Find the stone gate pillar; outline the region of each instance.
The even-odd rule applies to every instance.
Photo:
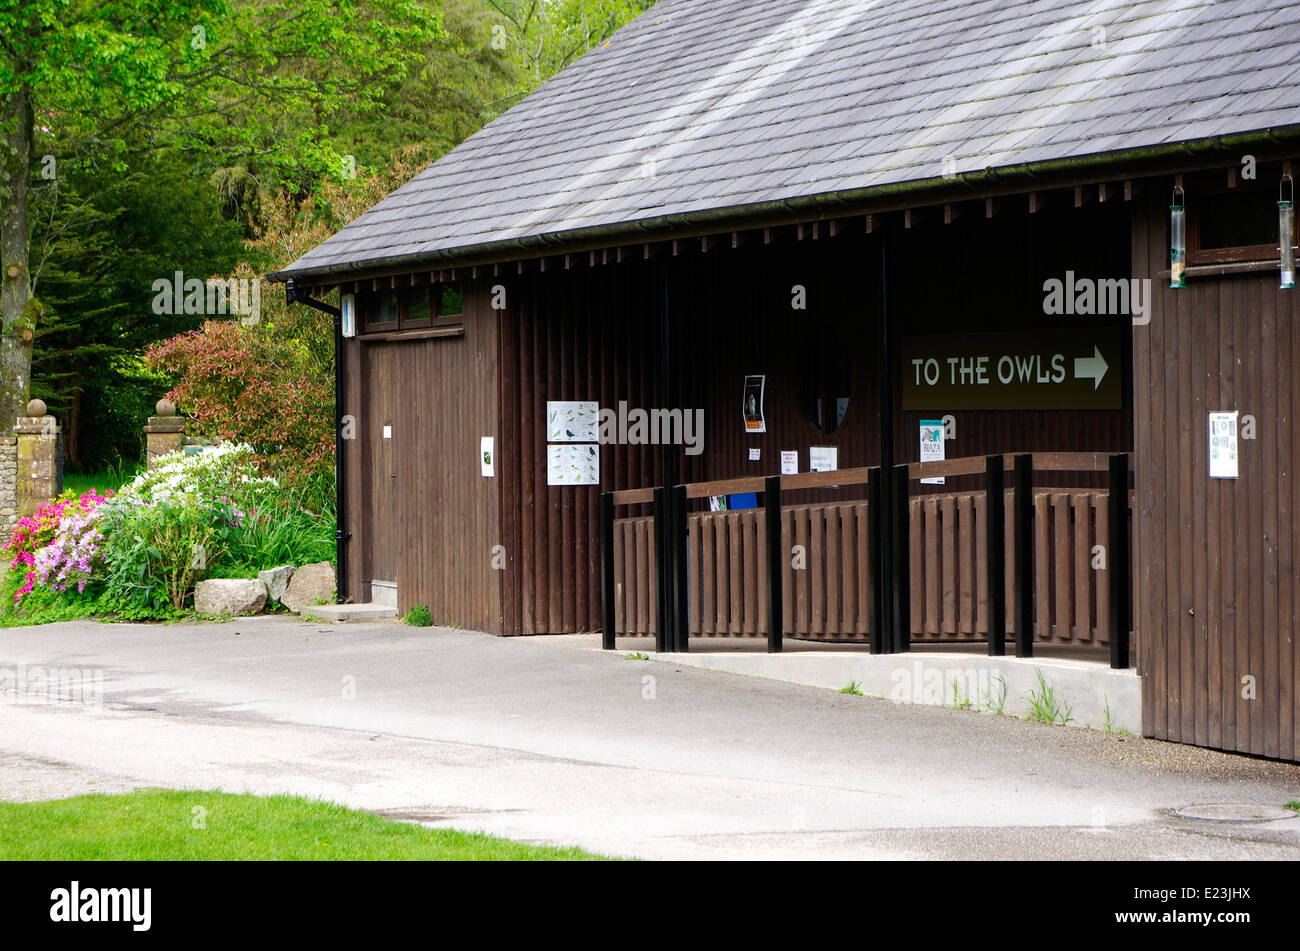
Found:
[[[184,441],[186,422],[184,418],[176,416],[176,405],[167,399],[162,399],[156,405],[157,415],[149,418],[149,423],[143,428],[146,435],[146,469],[152,468],[157,458],[180,449]]]
[[[0,542],[8,542],[18,519],[17,479],[18,466],[17,457],[17,437],[12,435],[0,436]]]
[[[20,518],[35,514],[42,505],[53,500],[62,492],[63,476],[62,430],[53,416],[48,415],[46,405],[42,400],[34,399],[27,404],[27,415],[18,417],[14,429],[15,446],[16,517]],[[0,450],[0,465],[3,465],[3,452]],[[0,503],[0,514],[4,509]]]

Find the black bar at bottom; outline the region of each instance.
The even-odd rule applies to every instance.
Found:
[[[602,579],[602,649],[607,650],[615,650],[616,643],[614,549],[614,505],[612,491],[600,494],[601,575]]]
[[[1033,467],[1031,454],[1020,454],[1015,457],[1015,478],[1013,502],[1013,519],[1015,540],[1014,572],[1016,657],[1033,657],[1034,634],[1033,519]]]
[[[1004,656],[1006,652],[1005,549],[1004,461],[1002,455],[989,455],[986,460],[986,545],[988,624],[988,652],[990,656]]]
[[[781,476],[770,476],[765,479],[764,500],[765,516],[768,626],[768,653],[778,653],[783,651],[783,568],[785,555],[782,541],[781,522]]]
[[[1130,553],[1131,549],[1128,508],[1128,458],[1126,454],[1111,454],[1109,461],[1109,547],[1107,562],[1109,574],[1109,605],[1111,668],[1126,669],[1131,666],[1130,649]]]

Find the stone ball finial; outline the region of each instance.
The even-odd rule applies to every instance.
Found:
[[[170,417],[176,415],[176,405],[165,397],[157,402],[156,407],[156,412],[159,417]]]
[[[40,399],[33,399],[28,402],[26,410],[28,417],[39,418],[44,417],[47,413],[47,407],[44,401]]]

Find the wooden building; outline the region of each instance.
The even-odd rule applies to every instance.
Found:
[[[786,636],[864,642],[888,615],[908,639],[985,641],[1023,587],[1034,643],[1112,644],[1106,549],[1114,511],[1131,512],[1132,624],[1148,736],[1290,759],[1300,758],[1297,550],[1294,415],[1300,406],[1296,291],[1283,287],[1291,163],[1300,157],[1300,25],[1272,0],[1204,5],[925,0],[864,5],[844,0],[665,0],[282,273],[295,300],[340,310],[340,597],[369,601],[375,585],[395,587],[400,608],[428,604],[437,621],[505,635],[597,631],[609,616],[620,633],[655,634],[658,568],[649,489],[687,485],[681,603],[691,637],[762,636],[777,602]],[[985,456],[1033,458],[1026,522],[1034,557],[1017,589],[1014,551],[989,561],[988,539],[1016,533],[1011,490],[990,525]],[[904,471],[901,588],[881,588],[868,539],[879,533],[865,471]],[[762,560],[769,525],[749,497],[762,479],[780,474],[781,551],[795,551],[773,603]],[[616,501],[610,614],[602,614],[601,493]],[[1116,511],[1103,468],[1110,455],[1127,454],[1133,493]],[[676,425],[665,444],[649,441],[634,412]]]

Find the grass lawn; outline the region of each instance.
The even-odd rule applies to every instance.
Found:
[[[101,495],[111,489],[115,491],[133,480],[143,467],[137,462],[116,467],[112,467],[96,473],[77,473],[65,471],[63,481],[64,489],[72,489],[79,496],[94,487]]]
[[[333,804],[287,796],[262,797],[205,791],[146,790],[122,795],[92,795],[60,800],[26,803],[0,803],[0,860],[590,860],[602,858],[578,849],[534,846],[488,836],[400,823]]]

